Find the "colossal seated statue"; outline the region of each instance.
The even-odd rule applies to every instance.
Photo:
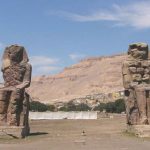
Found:
[[[129,45],[128,53],[128,57],[126,61],[123,64],[122,70],[123,78],[123,82],[125,90],[125,99],[127,118],[127,124],[132,125],[138,125],[145,124],[149,124],[150,120],[150,100],[149,96],[150,86],[150,61],[148,58],[148,54],[149,50],[148,49],[148,45],[145,43],[136,43]]]
[[[29,111],[29,96],[26,92],[25,89],[30,86],[31,78],[31,65],[27,62],[29,61],[25,48],[21,46],[16,45],[12,45],[12,46],[6,48],[3,55],[2,66],[2,70],[4,81],[4,87],[0,88],[0,125],[3,126],[3,125],[8,126],[23,126],[29,131],[28,117]]]

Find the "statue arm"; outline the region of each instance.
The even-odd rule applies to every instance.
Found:
[[[124,88],[126,89],[130,89],[131,87],[131,76],[129,71],[127,62],[125,62],[124,64],[123,62],[122,69],[123,83]]]
[[[24,89],[29,87],[31,82],[31,78],[32,68],[30,64],[27,64],[26,67],[26,73],[25,71],[24,79],[22,83],[16,86],[17,89]]]

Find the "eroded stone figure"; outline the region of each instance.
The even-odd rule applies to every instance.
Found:
[[[122,72],[123,76],[123,82],[125,90],[125,100],[126,106],[127,120],[127,124],[132,125],[149,124],[150,120],[150,100],[149,96],[150,86],[150,61],[148,58],[148,54],[149,50],[148,49],[148,45],[145,43],[135,43],[130,45],[129,46],[128,53],[128,57],[126,61],[123,64]]]
[[[2,66],[2,70],[4,81],[4,87],[0,89],[0,125],[17,126],[24,126],[29,129],[28,119],[29,107],[29,95],[25,92],[25,88],[26,88],[30,86],[31,78],[31,65],[27,62],[29,61],[25,48],[21,46],[16,45],[12,45],[12,46],[6,48],[3,55]]]

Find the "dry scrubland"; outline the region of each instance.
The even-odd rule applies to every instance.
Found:
[[[7,150],[143,150],[149,150],[150,146],[150,139],[143,139],[137,138],[132,135],[129,135],[124,132],[126,128],[125,121],[125,116],[119,116],[112,119],[88,120],[61,120],[45,121],[47,120],[39,121],[31,121],[31,135],[25,139],[21,140],[4,139],[0,139],[0,149]],[[85,136],[81,135],[83,130],[85,131]]]

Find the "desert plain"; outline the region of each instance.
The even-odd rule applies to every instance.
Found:
[[[2,137],[0,140],[0,149],[7,150],[143,150],[149,150],[150,146],[150,138],[138,138],[131,134],[126,133],[126,119],[125,115],[112,115],[112,118],[103,118],[96,120],[66,120],[68,119],[60,120],[35,120],[30,121],[30,125],[31,129],[30,136],[24,139],[15,139],[10,136],[6,137]]]

